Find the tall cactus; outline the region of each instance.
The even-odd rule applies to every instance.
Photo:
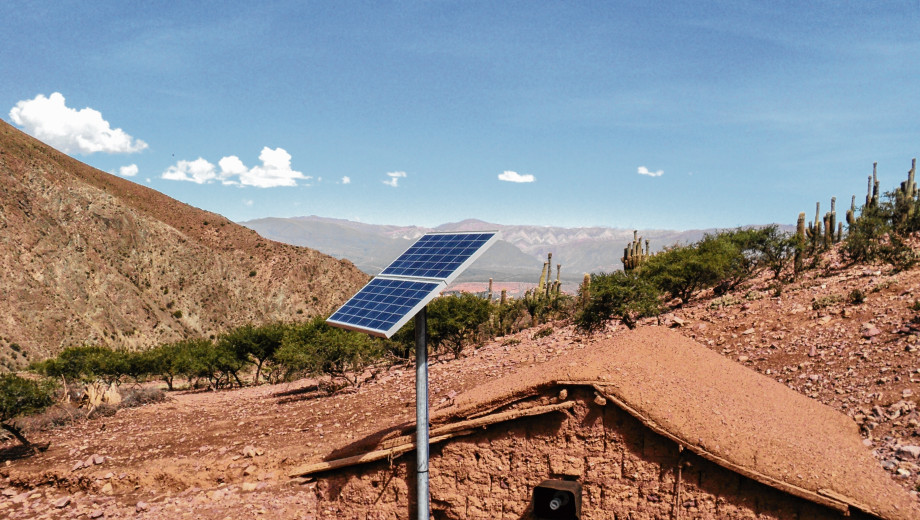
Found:
[[[839,241],[835,235],[837,228],[835,204],[836,206],[836,197],[832,197],[831,202],[831,210],[825,215],[824,224],[824,244],[827,249],[834,243]]]
[[[814,221],[813,223],[809,223],[805,233],[810,243],[810,250],[817,250],[822,234],[822,221],[820,218],[820,202],[816,202],[816,211]]]
[[[847,210],[846,215],[846,219],[848,226],[853,227],[851,226],[855,225],[856,219],[855,195],[853,195],[851,201],[851,207]]]
[[[877,176],[877,162],[873,162],[873,172],[869,180],[867,190],[866,202],[865,206],[868,208],[874,208],[878,206],[879,198],[879,182]]]
[[[535,288],[536,293],[543,294],[547,281],[547,271],[548,263],[544,262],[541,272],[540,280],[536,289]]]
[[[585,272],[583,279],[580,289],[580,304],[581,308],[586,307],[590,299],[590,292],[591,278],[589,274]]]
[[[805,220],[805,212],[800,212],[798,217],[795,237],[795,241],[794,272],[797,274],[803,270],[803,258],[805,247],[805,237],[806,233]]]
[[[900,227],[912,220],[920,205],[920,197],[915,180],[916,166],[916,158],[914,158],[906,180],[901,183],[899,187],[894,193],[895,211],[898,221],[896,225]]]

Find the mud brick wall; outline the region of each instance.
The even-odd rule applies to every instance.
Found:
[[[614,404],[596,405],[593,389],[569,388],[569,397],[578,403],[570,412],[559,412],[497,424],[468,436],[457,438],[431,448],[430,480],[433,518],[438,519],[505,519],[522,520],[531,518],[530,499],[534,486],[549,478],[575,480],[583,484],[582,515],[583,520],[618,519],[717,518],[740,519],[819,519],[844,518],[838,512],[779,491],[718,466],[687,451],[681,452],[675,443],[654,433]],[[348,518],[372,520],[416,518],[409,505],[415,503],[414,457],[408,455],[391,462],[384,461],[320,476],[317,482],[309,484],[317,495],[317,518]]]

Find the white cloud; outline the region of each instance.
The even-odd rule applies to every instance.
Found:
[[[139,170],[138,166],[136,164],[132,164],[127,166],[123,166],[119,168],[119,175],[126,177],[132,177],[138,174]]]
[[[638,174],[653,177],[659,177],[664,174],[663,170],[651,171],[645,166],[639,166],[637,172]]]
[[[248,207],[252,207],[254,205],[254,201],[250,199],[245,199],[244,201],[243,199],[243,204]]]
[[[286,186],[297,186],[297,179],[310,180],[311,176],[305,176],[302,172],[291,170],[291,155],[281,148],[271,149],[265,146],[258,157],[262,162],[262,166],[255,166],[248,171],[239,174],[240,182],[243,186],[269,187]]]
[[[202,184],[218,181],[225,185],[254,186],[264,188],[283,186],[297,186],[297,180],[309,180],[313,178],[291,168],[291,155],[281,148],[272,149],[265,146],[258,157],[263,164],[249,168],[235,155],[226,156],[218,161],[219,171],[216,166],[201,158],[191,162],[181,160],[174,166],[169,167],[161,177],[165,179],[196,182]]]
[[[49,97],[39,94],[34,99],[19,101],[11,110],[9,114],[11,121],[36,138],[66,153],[92,154],[97,152],[110,153],[134,153],[142,151],[149,146],[143,141],[133,138],[120,128],[112,129],[109,122],[105,121],[99,111],[87,107],[79,110],[67,107],[64,96],[58,92],[54,92]]]
[[[218,176],[214,165],[202,158],[192,161],[179,160],[177,164],[168,168],[162,175],[162,179],[194,182],[198,184],[203,184],[214,181]]]
[[[404,178],[408,175],[403,171],[398,171],[396,172],[388,172],[387,174],[390,178],[390,179],[382,181],[385,184],[392,187],[398,187],[398,182],[400,178]]]
[[[518,183],[530,183],[535,181],[535,177],[530,174],[526,174],[522,175],[514,171],[505,171],[498,175],[498,179],[502,181]]]
[[[351,182],[351,180],[349,176],[343,176],[341,180],[341,183],[344,184],[350,184]]]

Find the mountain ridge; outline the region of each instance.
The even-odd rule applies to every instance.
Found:
[[[348,258],[364,271],[372,275],[377,273],[422,234],[433,231],[443,232],[497,230],[501,233],[502,242],[518,251],[505,247],[500,251],[489,252],[457,281],[485,281],[492,277],[497,281],[538,281],[541,266],[551,252],[554,262],[562,265],[562,279],[571,282],[579,282],[585,273],[607,272],[622,268],[623,249],[632,241],[634,230],[599,226],[574,228],[544,226],[495,224],[473,218],[432,227],[381,225],[311,215],[298,217],[256,219],[239,223],[270,239],[314,248],[338,258]],[[639,238],[648,239],[653,252],[677,243],[693,243],[717,228],[693,230],[669,230],[651,229],[638,231]],[[332,241],[322,239],[331,235],[332,227],[345,230]],[[296,222],[296,229],[287,226]],[[780,226],[786,231],[792,226]]]

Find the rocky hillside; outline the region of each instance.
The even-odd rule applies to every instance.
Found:
[[[871,449],[883,468],[908,490],[920,490],[920,307],[920,266],[899,272],[886,265],[849,265],[834,252],[826,254],[821,268],[806,271],[796,282],[780,286],[765,274],[743,289],[718,298],[708,294],[663,317],[662,321],[721,354],[780,382],[851,417],[859,425],[866,446]],[[915,251],[920,249],[920,240],[913,238],[910,244]]]
[[[224,217],[183,204],[160,193],[85,165],[0,122],[0,295],[0,368],[25,364],[23,351],[33,358],[48,355],[68,345],[101,342],[135,349],[191,335],[209,336],[246,322],[292,319],[328,312],[349,296],[368,278],[349,262],[337,260],[313,250],[270,241]]]

